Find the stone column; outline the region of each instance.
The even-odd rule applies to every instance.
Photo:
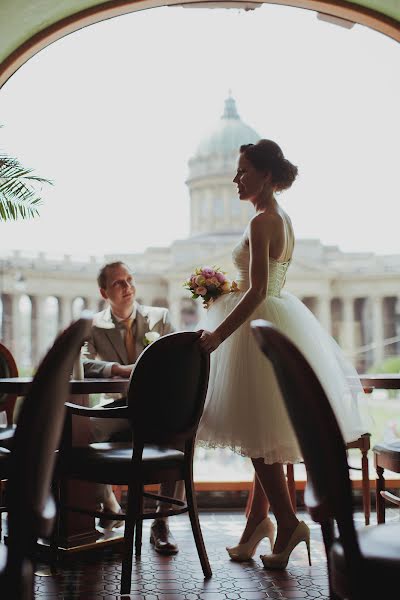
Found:
[[[372,306],[372,324],[373,338],[372,340],[374,345],[373,354],[373,362],[377,363],[381,362],[384,358],[384,335],[383,312],[383,298],[379,296],[375,296],[371,298]]]
[[[10,343],[9,347],[11,352],[13,355],[18,367],[21,365],[21,358],[22,360],[21,351],[22,351],[21,344],[21,329],[20,331],[21,324],[20,309],[19,304],[21,296],[20,293],[10,294],[11,321],[10,328]]]
[[[182,287],[181,281],[177,282],[171,282],[168,289],[168,301],[170,317],[171,322],[174,328],[178,331],[181,327],[181,300],[183,296]]]
[[[46,335],[46,325],[45,306],[46,296],[31,296],[32,311],[31,314],[31,334],[32,338],[31,349],[31,358],[33,366],[37,366],[47,350]]]
[[[72,318],[72,299],[69,297],[61,297],[58,299],[59,303],[59,329],[62,330],[66,328],[71,322]]]
[[[332,330],[331,305],[331,300],[329,296],[320,296],[317,298],[316,311],[316,315],[321,324],[330,335]]]
[[[98,306],[98,302],[99,302],[97,298],[93,298],[91,297],[87,299],[87,308],[90,312],[95,313],[99,312]]]
[[[351,359],[355,358],[354,357],[355,347],[355,334],[354,311],[354,299],[352,298],[346,297],[342,299],[343,305],[343,326],[341,338],[341,342],[344,349]]]
[[[9,294],[2,294],[2,329],[1,327],[2,334],[2,341],[5,346],[11,350],[13,333],[12,328],[12,296]]]

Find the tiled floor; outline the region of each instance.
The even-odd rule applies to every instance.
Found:
[[[309,598],[328,599],[326,560],[319,526],[311,522],[307,514],[301,513],[300,517],[307,521],[311,528],[312,543],[311,550],[313,565],[309,568],[305,544],[301,544],[293,553],[286,571],[277,572],[264,570],[258,554],[269,552],[268,542],[264,541],[260,546],[253,561],[241,564],[230,561],[224,546],[237,544],[244,522],[243,512],[202,512],[201,523],[213,575],[209,581],[204,580],[191,532],[187,515],[171,518],[171,528],[180,547],[180,552],[174,557],[163,557],[157,554],[148,542],[149,522],[145,522],[144,527],[142,559],[134,562],[131,594],[130,598],[137,600],[258,600],[271,598],[289,600]],[[70,559],[62,565],[62,569],[55,582],[49,577],[36,577],[36,598],[56,598],[66,600],[106,600],[119,600],[120,557],[118,553],[102,553],[90,557]],[[359,512],[356,517],[362,526],[363,517]],[[52,584],[57,586],[58,591],[49,591]]]

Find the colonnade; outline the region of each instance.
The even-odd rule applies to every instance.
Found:
[[[400,314],[398,297],[377,295],[359,297],[355,296],[333,297],[325,296],[301,298],[320,321],[323,326],[336,340],[356,366],[363,369],[382,362],[386,357],[400,353]]]
[[[29,295],[21,293],[1,294],[1,340],[11,351],[18,365],[35,367],[53,342],[57,333],[63,329],[86,308],[94,312],[100,310],[104,304],[97,298],[87,298],[67,296],[58,297],[45,295]]]
[[[400,303],[396,297],[374,295],[362,297],[331,297],[325,295],[319,296],[302,297],[302,300],[320,321],[322,325],[337,341],[345,352],[358,368],[363,370],[373,364],[380,363],[386,357],[400,352],[400,344],[397,339],[400,329],[398,308]],[[67,326],[73,318],[77,318],[84,307],[95,313],[104,307],[104,302],[98,297],[87,297],[30,295],[19,293],[1,294],[1,338],[4,344],[10,348],[18,363],[33,366],[37,365],[58,332]],[[171,319],[177,329],[193,329],[200,315],[200,301],[194,303],[187,297],[183,297],[181,285],[177,286],[171,285],[164,300],[144,298],[144,303],[169,306]],[[52,310],[49,310],[49,298],[53,299]],[[21,298],[25,303],[25,312],[21,308]],[[26,310],[26,303],[30,304],[30,309]]]

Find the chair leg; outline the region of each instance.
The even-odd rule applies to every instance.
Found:
[[[385,523],[385,501],[380,492],[385,491],[384,468],[377,466],[376,469],[377,474],[376,485],[376,502],[377,520],[378,524]]]
[[[121,594],[130,594],[132,573],[133,551],[135,529],[139,514],[140,504],[140,491],[142,487],[140,483],[135,481],[134,484],[130,484],[128,488],[128,499],[126,515],[124,539],[124,547],[122,564],[121,583],[120,590]]]
[[[60,486],[58,480],[53,480],[52,485],[52,490],[53,496],[56,506],[56,512],[54,525],[53,530],[50,536],[49,543],[49,566],[52,577],[58,575],[59,553],[60,524],[60,505],[61,501],[60,496]]]
[[[5,495],[6,480],[0,480],[0,544],[2,540],[2,520],[3,512],[7,512],[6,506]]]
[[[362,482],[363,504],[365,520],[365,525],[369,525],[370,521],[371,507],[370,486],[369,471],[368,450],[362,452]]]
[[[3,481],[0,480],[0,506],[4,505],[3,504]],[[0,542],[1,544],[2,536],[2,510],[0,510]]]
[[[323,538],[326,555],[327,561],[328,574],[329,592],[329,600],[340,600],[333,590],[332,585],[331,571],[331,567],[329,557],[330,553],[330,549],[332,545],[334,537],[334,529],[332,519],[327,522],[321,523],[321,530]]]
[[[296,488],[294,474],[294,465],[290,463],[289,462],[286,466],[286,473],[287,483],[291,500],[292,506],[295,513],[297,512],[296,492]]]
[[[140,557],[141,555],[142,543],[142,539],[143,519],[139,517],[136,522],[135,533],[135,557]],[[139,497],[140,506],[139,504],[139,515],[143,515],[144,504],[143,493],[143,485]]]
[[[210,578],[212,574],[200,526],[198,514],[197,502],[194,489],[192,475],[190,472],[185,479],[185,486],[188,509],[192,530],[196,546],[203,572],[205,578]]]

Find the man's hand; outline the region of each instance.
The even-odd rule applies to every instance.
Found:
[[[111,375],[125,378],[129,378],[133,369],[134,365],[135,364],[126,365],[122,365],[117,363],[112,365],[111,371]]]

